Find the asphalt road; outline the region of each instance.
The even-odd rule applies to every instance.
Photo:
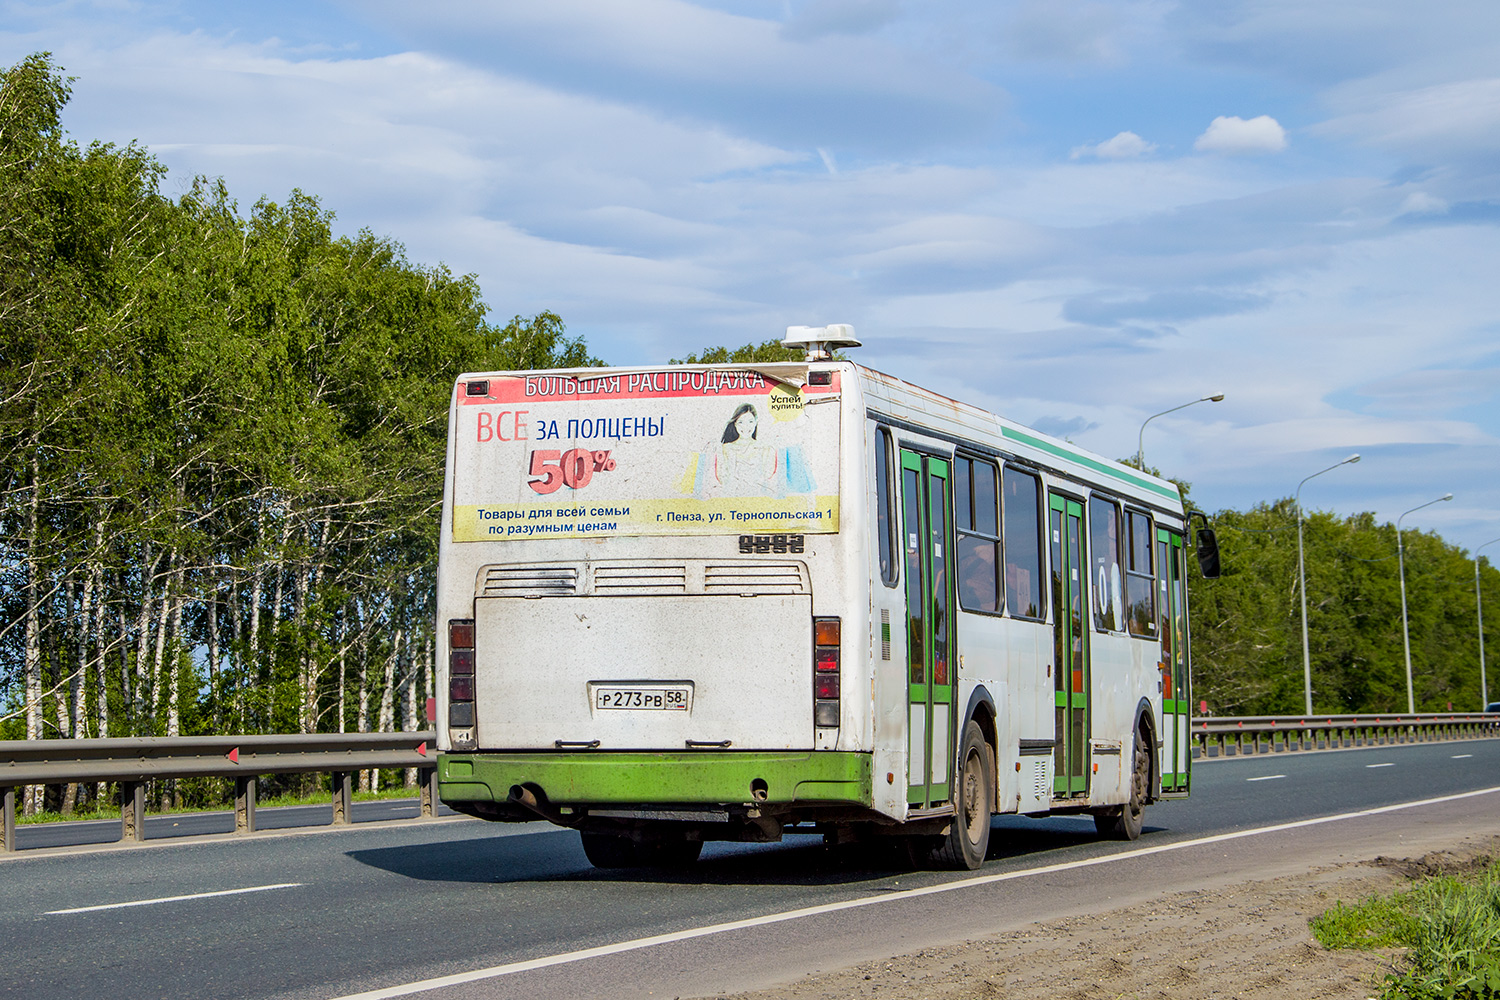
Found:
[[[1231,871],[1283,872],[1355,850],[1387,851],[1459,830],[1500,833],[1500,794],[1485,794],[1373,815],[1368,810],[1489,789],[1500,784],[1500,739],[1229,759],[1197,765],[1192,799],[1151,806],[1142,839],[1134,844],[1099,842],[1089,818],[996,819],[989,862],[979,874],[874,871],[849,852],[828,851],[815,836],[794,836],[775,846],[708,845],[697,868],[681,875],[604,872],[588,866],[575,834],[540,825],[509,827],[455,819],[184,842],[156,841],[137,848],[20,854],[0,864],[0,997],[149,996],[167,998],[305,997],[323,1000],[532,960],[541,966],[424,993],[431,998],[702,995],[783,981],[800,973],[921,947],[1218,878]],[[812,907],[826,911],[705,935],[702,928]],[[622,943],[675,932],[683,939],[621,949]],[[556,964],[555,955],[600,948],[597,958]],[[1288,829],[1242,836],[1255,828],[1299,823]],[[1366,814],[1330,822],[1305,822],[1353,812]]]

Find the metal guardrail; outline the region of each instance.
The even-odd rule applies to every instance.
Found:
[[[0,741],[0,851],[15,851],[16,792],[20,786],[57,783],[118,782],[121,786],[121,841],[139,842],[145,839],[145,783],[153,779],[204,777],[233,778],[235,787],[235,833],[254,833],[258,776],[267,774],[328,773],[332,775],[334,825],[351,823],[354,775],[364,769],[417,769],[422,817],[434,816],[432,777],[436,764],[433,730],[396,733],[210,736],[163,738]]]
[[[1482,738],[1500,738],[1500,715],[1480,713],[1452,713],[1229,717],[1199,717],[1192,719],[1192,743],[1195,758],[1282,752],[1320,750],[1414,742],[1429,742]]]
[[[15,851],[15,790],[26,785],[84,782],[119,782],[122,787],[121,840],[144,841],[146,782],[153,779],[208,776],[231,778],[235,781],[235,833],[254,833],[257,777],[264,774],[323,773],[332,774],[334,824],[350,823],[354,775],[360,770],[417,768],[422,817],[434,815],[432,777],[436,763],[433,730],[401,733],[274,735],[75,740],[0,741],[0,851]],[[1225,717],[1194,717],[1191,732],[1194,756],[1199,758],[1460,739],[1500,738],[1500,714],[1428,714]]]

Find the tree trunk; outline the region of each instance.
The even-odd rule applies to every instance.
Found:
[[[337,709],[338,719],[338,732],[342,734],[346,732],[346,649],[345,636],[347,621],[347,611],[340,613],[336,621],[336,640],[338,644]]]
[[[121,707],[127,729],[130,727],[131,709],[136,693],[133,686],[130,669],[129,633],[127,625],[126,608],[126,572],[122,569],[118,572],[120,600],[117,605],[117,626],[120,639],[120,678],[122,697]]]
[[[133,699],[130,706],[131,728],[135,735],[150,735],[143,725],[146,709],[152,697],[152,692],[148,683],[147,658],[150,631],[149,627],[156,562],[161,557],[152,555],[150,542],[143,544],[143,552],[140,572],[141,578],[139,613],[136,630],[137,638]]]
[[[180,711],[179,652],[183,647],[182,626],[182,612],[184,601],[183,589],[185,568],[179,565],[175,574],[172,599],[171,632],[172,655],[167,666],[167,736],[174,737],[181,736]]]
[[[31,485],[25,560],[26,588],[24,671],[26,738],[32,740],[42,739],[42,703],[40,603],[41,597],[39,554],[39,466],[34,454],[31,464]],[[23,813],[33,815],[40,807],[40,792],[38,786],[27,785],[23,794]]]
[[[398,628],[395,633],[391,652],[387,658],[384,669],[383,682],[379,713],[379,732],[394,732],[394,680],[396,667],[400,656],[404,635],[404,630]],[[379,783],[379,771],[375,769],[372,773],[372,790],[378,791]]]
[[[403,731],[410,732],[416,730],[416,699],[419,674],[423,667],[420,646],[416,654],[410,658],[403,688],[403,706],[404,710]],[[404,777],[404,786],[410,788],[416,784],[416,768],[407,768]]]
[[[160,600],[160,612],[157,617],[154,658],[150,679],[151,703],[149,707],[150,715],[150,730],[147,735],[154,735],[156,720],[159,716],[162,699],[162,677],[166,640],[166,632],[171,612],[170,581]],[[169,573],[175,562],[177,553],[173,549],[168,560]]]
[[[212,728],[216,734],[221,731],[222,713],[220,683],[220,652],[218,626],[219,593],[216,570],[211,570],[205,609],[207,621],[207,662],[211,708]]]
[[[359,663],[357,721],[357,732],[367,732],[369,723],[368,700],[368,677],[369,635],[366,622],[361,619],[358,645]],[[361,773],[360,784],[363,789],[369,790],[371,774],[368,770]]]
[[[90,654],[90,639],[92,631],[93,607],[93,582],[92,563],[85,565],[80,584],[80,596],[77,628],[76,659],[76,676],[75,683],[81,686],[81,696],[75,695],[79,716],[79,733],[86,738],[91,735],[91,723],[95,713],[90,712],[89,681],[92,662]]]

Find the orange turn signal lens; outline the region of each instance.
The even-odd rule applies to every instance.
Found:
[[[840,646],[840,620],[836,618],[814,619],[814,637],[815,645],[822,646]]]

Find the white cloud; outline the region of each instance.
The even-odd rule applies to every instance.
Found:
[[[1117,62],[1123,56],[1120,49],[1121,5],[1080,0],[1030,0],[1018,6],[1004,32],[1011,54],[1020,58],[1103,64]]]
[[[875,31],[896,19],[901,11],[899,0],[808,0],[782,27],[781,32],[784,38],[798,41],[814,39],[830,35],[860,35]]]
[[[534,5],[435,0],[430,9],[375,0],[340,7],[372,27],[360,49],[257,43],[273,31],[226,21],[184,32],[178,14],[147,0],[114,19],[74,20],[25,37],[0,31],[7,62],[49,48],[79,81],[64,121],[78,139],[142,140],[172,168],[169,194],[195,172],[223,175],[245,208],[263,191],[280,200],[293,185],[322,196],[342,233],[365,227],[405,242],[411,259],[475,272],[497,317],[555,308],[602,358],[644,364],[713,344],[763,340],[791,323],[853,321],[867,344],[858,359],[1025,421],[1047,420],[1103,455],[1133,454],[1143,416],[1212,390],[1229,398],[1151,424],[1147,460],[1192,479],[1201,504],[1244,506],[1291,490],[1299,477],[1358,449],[1367,459],[1345,481],[1321,480],[1320,502],[1348,483],[1347,510],[1371,509],[1418,477],[1500,511],[1500,402],[1493,393],[1500,294],[1488,273],[1500,252],[1492,137],[1500,130],[1500,89],[1491,66],[1402,73],[1401,57],[1360,52],[1359,80],[1307,63],[1320,83],[1289,82],[1285,46],[1298,18],[1338,21],[1293,0],[1227,0],[1237,59],[1187,64],[1162,32],[1182,32],[1182,7],[1167,0],[1120,0],[1116,17],[1091,0],[769,2],[765,0],[562,0]],[[1185,148],[1207,92],[1217,108],[1327,107],[1327,119],[1292,157],[1164,156],[1143,135]],[[1216,119],[1197,143],[1201,152],[1262,153],[1286,149],[1287,131],[1268,116]],[[1009,117],[1007,132],[924,126],[932,117],[974,118],[979,107]],[[1124,122],[1137,129],[1066,152],[1079,136],[1104,136]],[[1022,41],[1030,59],[995,55]],[[1013,84],[1020,103],[999,108]]]
[[[1275,119],[1267,115],[1261,115],[1247,120],[1234,116],[1219,116],[1212,121],[1205,132],[1195,141],[1195,149],[1200,151],[1234,155],[1244,155],[1281,152],[1287,147],[1286,131]]]
[[[1364,81],[1335,90],[1328,102],[1343,113],[1313,128],[1317,134],[1348,138],[1402,152],[1428,162],[1435,157],[1480,157],[1487,161],[1493,158],[1495,136],[1500,130],[1500,78],[1487,77],[1407,89],[1391,89],[1376,81]]]
[[[1416,191],[1409,195],[1403,202],[1400,210],[1402,214],[1423,215],[1438,215],[1448,212],[1449,206],[1447,202],[1424,191]]]
[[[1110,139],[1093,145],[1084,145],[1076,147],[1071,151],[1070,158],[1075,159],[1088,156],[1104,159],[1126,159],[1140,157],[1157,149],[1156,144],[1147,141],[1133,131],[1121,131]]]

